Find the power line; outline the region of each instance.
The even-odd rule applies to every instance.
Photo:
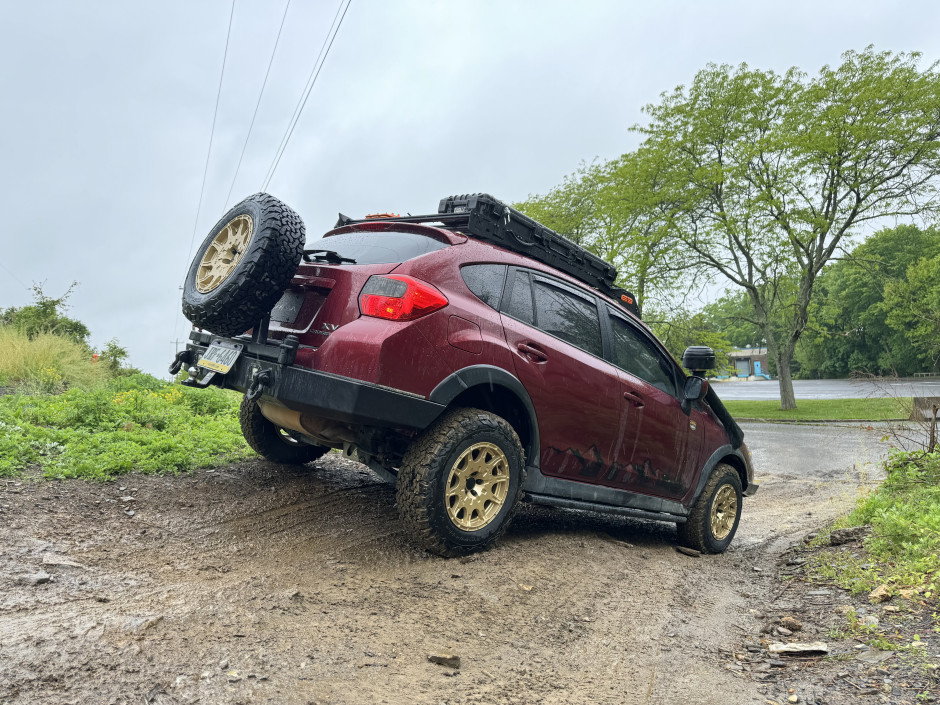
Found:
[[[340,0],[340,4],[337,11],[338,23],[335,16],[331,27],[332,37],[329,31],[315,63],[301,99],[295,111],[286,133],[279,146],[274,159],[268,171],[261,189],[264,192],[272,179],[301,115],[344,19],[352,0]],[[342,9],[342,16],[338,15]],[[345,1],[345,8],[342,7]]]
[[[214,136],[226,64],[235,5],[235,0],[232,0],[222,66],[215,105],[209,143],[202,182],[193,231],[191,238],[187,260],[191,257],[203,201]]]
[[[0,261],[0,266],[17,282],[22,285],[26,289],[31,288],[24,283],[5,265]]]
[[[271,55],[263,82],[247,133],[230,187],[226,197],[223,210],[227,209],[231,196],[255,122],[273,63],[290,4],[292,0],[287,0]]]

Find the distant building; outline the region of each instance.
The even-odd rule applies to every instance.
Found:
[[[734,367],[734,376],[741,378],[756,377],[769,377],[768,358],[768,352],[766,347],[746,348],[733,348],[728,355]]]

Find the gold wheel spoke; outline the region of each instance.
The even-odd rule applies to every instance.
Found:
[[[201,293],[211,292],[227,279],[237,266],[251,239],[253,231],[253,221],[249,215],[239,215],[222,228],[206,249],[200,262],[196,275],[196,288]]]
[[[445,493],[445,502],[448,514],[455,526],[464,531],[474,531],[484,528],[499,514],[508,496],[508,462],[502,450],[493,443],[477,443],[464,450],[453,466],[448,477]]]

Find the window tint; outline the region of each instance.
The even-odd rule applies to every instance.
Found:
[[[610,319],[613,333],[614,361],[617,366],[629,373],[672,395],[676,395],[675,380],[672,367],[655,348],[624,320],[618,316],[611,314]]]
[[[445,242],[417,233],[371,230],[373,231],[353,231],[319,239],[306,244],[305,249],[322,249],[334,251],[342,257],[355,260],[355,264],[372,264],[399,263],[448,246]]]
[[[469,289],[486,304],[498,310],[507,269],[507,265],[493,264],[478,264],[463,267],[460,271],[463,278]]]
[[[535,305],[537,313],[536,325],[540,329],[597,356],[602,356],[602,345],[599,320],[596,306],[593,302],[567,292],[537,278],[534,283]]]
[[[534,325],[534,318],[530,278],[528,273],[524,271],[518,270],[515,274],[512,288],[509,297],[509,301],[506,310],[507,314],[523,322]]]

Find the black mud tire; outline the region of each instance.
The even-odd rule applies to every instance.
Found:
[[[305,226],[300,216],[282,202],[266,193],[258,193],[243,200],[222,217],[199,247],[184,281],[182,307],[183,315],[198,327],[218,335],[231,336],[242,334],[257,324],[261,317],[270,312],[289,284],[301,259],[305,242]],[[240,216],[249,216],[252,221],[251,237],[234,267],[216,287],[202,293],[197,287],[197,274],[204,255],[225,227]]]
[[[412,541],[431,552],[446,557],[464,555],[488,547],[506,530],[515,512],[525,474],[524,453],[517,434],[507,421],[492,413],[476,409],[463,408],[449,411],[414,440],[405,454],[398,474],[396,500],[399,516]],[[450,518],[445,502],[445,490],[450,471],[465,450],[478,443],[489,443],[498,447],[506,457],[509,475],[507,495],[499,511],[489,523],[479,529],[468,531],[460,528]]]
[[[737,470],[724,463],[717,465],[698,499],[692,508],[686,522],[677,525],[678,540],[681,545],[706,553],[722,553],[726,551],[734,537],[741,518],[743,494],[741,480]],[[730,487],[734,493],[736,510],[730,532],[720,538],[715,535],[711,522],[714,504],[719,494],[729,492],[724,487]]]
[[[323,446],[309,444],[294,438],[286,431],[280,428],[263,416],[256,400],[249,400],[244,396],[240,405],[239,419],[244,438],[250,447],[266,459],[279,464],[300,465],[315,461],[331,450]]]

